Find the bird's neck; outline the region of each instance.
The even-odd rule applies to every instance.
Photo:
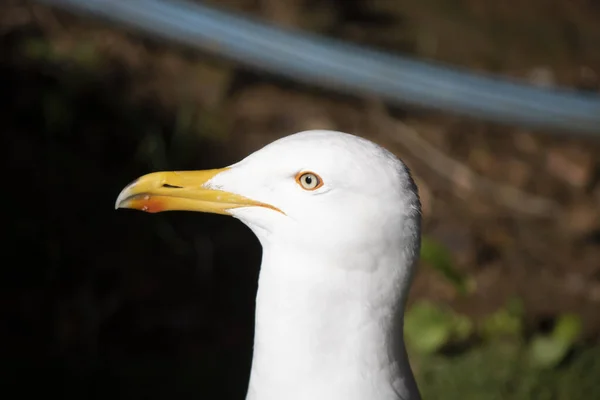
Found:
[[[418,395],[404,347],[402,332],[402,323],[405,295],[410,277],[406,277],[397,257],[381,260],[370,269],[351,267],[364,260],[345,259],[340,251],[338,260],[324,259],[318,255],[294,254],[291,249],[282,246],[263,244],[264,249],[257,298],[253,363],[247,400],[342,399],[348,400],[377,399],[417,399]],[[345,268],[331,266],[336,263],[345,262]]]

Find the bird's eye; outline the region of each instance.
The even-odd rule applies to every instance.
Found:
[[[315,190],[319,188],[323,185],[323,181],[316,173],[310,172],[300,172],[296,177],[297,182],[303,189],[311,191]]]

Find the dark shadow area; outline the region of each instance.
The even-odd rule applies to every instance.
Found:
[[[64,398],[183,399],[201,391],[205,398],[244,398],[251,356],[255,288],[261,248],[251,232],[237,221],[218,216],[183,213],[153,215],[113,209],[116,196],[125,185],[137,177],[157,169],[195,169],[228,165],[222,144],[196,139],[174,141],[174,116],[165,114],[153,104],[135,104],[127,100],[129,75],[126,69],[112,68],[107,75],[86,74],[74,66],[35,62],[22,57],[18,47],[24,37],[37,37],[39,32],[15,31],[0,37],[0,116],[5,180],[4,261],[1,271],[0,332],[4,393],[19,393],[20,399],[43,388],[46,393]],[[187,148],[188,157],[174,157],[178,146]],[[161,144],[146,152],[149,140]]]

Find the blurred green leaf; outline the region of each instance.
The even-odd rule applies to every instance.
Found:
[[[570,347],[568,344],[557,340],[550,336],[541,336],[541,335],[533,338],[531,342],[529,351],[530,355],[530,359],[534,367],[547,368],[553,367],[556,365],[563,359]]]
[[[404,329],[406,341],[411,348],[417,352],[423,354],[432,354],[453,340],[464,340],[470,336],[473,330],[473,325],[470,318],[456,314],[451,310],[440,307],[430,302],[424,301],[416,303],[407,310]]]
[[[445,345],[450,338],[451,334],[451,322],[448,317],[442,310],[431,303],[427,302],[422,302],[414,305],[409,309],[405,317],[405,336],[408,343],[414,350],[420,353],[429,354],[433,353]]]
[[[509,338],[520,338],[523,331],[523,307],[521,301],[515,297],[509,300],[506,306],[490,315],[485,318],[481,325],[481,333],[486,339]]]
[[[584,348],[560,368],[548,369],[533,368],[531,364],[527,362],[525,350],[519,343],[503,341],[486,343],[451,357],[435,354],[421,361],[414,372],[424,399],[531,400],[580,400],[597,398],[600,391],[600,346]]]
[[[465,340],[473,333],[474,327],[473,323],[469,317],[461,315],[454,315],[453,322],[453,337],[460,341]]]
[[[552,333],[552,337],[556,340],[562,341],[571,345],[576,341],[580,334],[582,329],[582,324],[581,319],[579,316],[571,314],[566,314],[559,317],[556,323],[556,325]]]
[[[553,330],[549,335],[538,335],[533,338],[530,344],[529,351],[530,360],[533,366],[541,368],[550,368],[554,367],[562,361],[577,339],[581,331],[581,322],[579,317],[571,314],[567,314],[559,317]]]
[[[468,294],[474,290],[474,282],[462,274],[455,268],[450,251],[442,245],[428,237],[424,236],[422,239],[420,258],[445,277],[455,288],[460,294]]]

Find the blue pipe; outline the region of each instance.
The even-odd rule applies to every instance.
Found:
[[[299,81],[345,92],[376,96],[393,103],[435,109],[505,124],[562,131],[570,131],[590,136],[600,136],[600,95],[580,92],[564,88],[558,89],[542,88],[490,76],[476,75],[438,65],[430,64],[311,34],[282,29],[255,22],[251,19],[226,13],[200,4],[177,0],[37,0],[40,2],[91,15],[129,26],[159,37],[195,47],[240,63]]]

